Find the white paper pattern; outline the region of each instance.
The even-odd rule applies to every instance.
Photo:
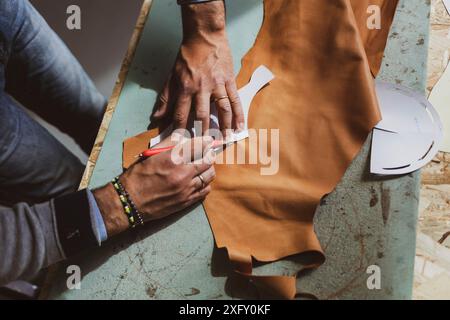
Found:
[[[371,159],[371,172],[375,174],[390,175],[406,174],[418,170],[432,160],[437,153],[443,137],[442,125],[438,114],[431,104],[422,96],[404,87],[377,81],[376,89],[383,120],[377,125],[373,132]]]

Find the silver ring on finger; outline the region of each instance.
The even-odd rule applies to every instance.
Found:
[[[160,94],[159,99],[162,103],[167,104],[168,102],[168,101],[162,94],[161,96]]]
[[[200,175],[202,174],[198,175],[199,180],[200,178],[201,184],[201,190],[202,188],[203,190],[206,185],[205,181],[202,175]]]
[[[214,103],[216,103],[220,101],[225,99],[229,99],[229,96],[225,95],[220,97],[219,97],[213,100]]]

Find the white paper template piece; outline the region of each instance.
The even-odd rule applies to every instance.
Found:
[[[430,102],[436,109],[444,125],[444,138],[440,150],[446,152],[450,152],[450,92],[450,65],[448,65],[445,71],[438,82],[434,87],[429,97]]]
[[[426,156],[430,151],[430,146],[429,142],[433,140],[434,136],[419,134],[413,134],[407,135],[383,131],[384,130],[374,129],[372,144],[371,171],[376,174],[406,174],[418,169],[417,164],[420,160],[419,155]],[[416,162],[410,160],[416,158]]]
[[[245,119],[245,129],[243,132],[234,134],[229,141],[237,142],[246,139],[248,136],[248,116],[251,103],[258,92],[267,84],[275,78],[273,74],[266,66],[260,65],[254,72],[248,84],[241,88],[238,92],[240,97]],[[217,108],[213,102],[211,106],[210,125],[210,129],[220,129]],[[171,135],[173,127],[169,125],[161,134],[150,141],[150,148],[154,147],[157,144]],[[191,120],[191,124],[187,126],[192,128],[192,132],[194,136],[198,136],[202,133],[197,133]]]
[[[150,140],[150,148],[152,148],[159,143],[170,136],[173,130],[173,126],[171,125],[164,129],[163,132],[161,134],[155,137]]]
[[[245,124],[247,130],[248,128],[248,116],[250,108],[251,103],[253,99],[260,90],[271,81],[275,78],[272,72],[266,67],[262,65],[257,68],[252,75],[249,83],[245,86],[239,90],[239,94],[241,101],[245,118]]]
[[[383,120],[374,128],[373,133],[371,159],[371,170],[372,174],[393,175],[406,174],[418,170],[432,160],[437,153],[443,137],[442,125],[436,111],[426,98],[404,87],[377,81],[376,88],[381,113]]]
[[[442,0],[445,7],[448,13],[450,14],[450,0]]]
[[[213,150],[217,151],[220,151],[224,146],[233,144],[235,143],[246,139],[249,138],[249,134],[248,130],[244,130],[238,133],[234,133],[233,136],[226,141],[225,142],[222,146],[217,147]]]

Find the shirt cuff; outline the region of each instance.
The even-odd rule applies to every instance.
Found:
[[[91,220],[93,230],[99,244],[100,245],[108,239],[106,228],[105,224],[97,203],[94,196],[91,191],[87,189],[86,191],[87,193],[89,203]]]
[[[94,248],[99,246],[99,242],[93,229],[93,220],[90,213],[90,204],[88,198],[87,190],[83,190],[78,192],[63,196],[54,200],[54,207],[59,240],[66,257],[71,257],[90,248]]]

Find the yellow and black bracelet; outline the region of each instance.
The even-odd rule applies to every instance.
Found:
[[[118,176],[113,179],[112,183],[115,189],[119,196],[121,202],[123,206],[125,214],[126,214],[131,228],[134,228],[139,225],[143,225],[144,221],[141,213],[138,211],[136,206],[132,200],[130,196],[121,183]]]

